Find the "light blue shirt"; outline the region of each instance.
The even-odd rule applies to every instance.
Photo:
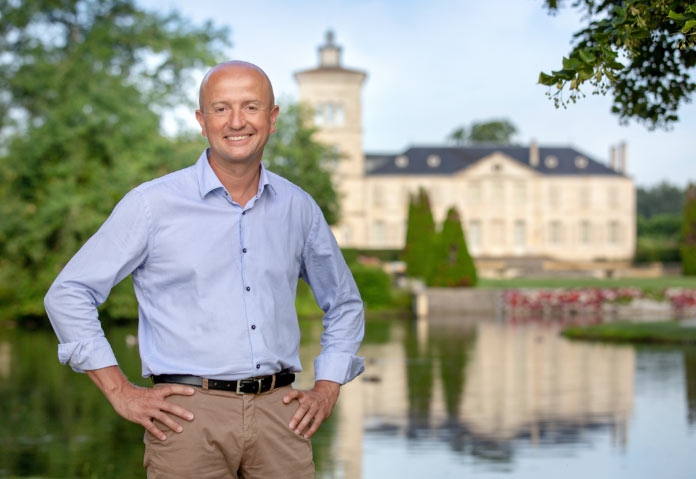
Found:
[[[330,229],[315,201],[305,191],[262,167],[257,195],[243,207],[232,201],[209,164],[205,150],[195,165],[138,186],[119,202],[108,219],[67,264],[44,297],[46,310],[60,342],[58,349],[59,361],[78,371],[97,369],[118,364],[98,319],[97,306],[104,302],[113,286],[132,273],[139,309],[138,334],[143,376],[163,374],[192,374],[214,379],[236,379],[272,374],[286,368],[296,372],[302,371],[299,355],[300,333],[295,307],[296,285],[301,276],[310,285],[320,308],[324,311],[321,354],[314,361],[315,379],[347,383],[364,370],[363,358],[356,356],[364,331],[363,305],[357,287]]]

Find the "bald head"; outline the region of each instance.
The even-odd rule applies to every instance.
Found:
[[[273,107],[275,103],[273,88],[269,78],[261,68],[251,63],[237,60],[224,62],[214,66],[208,71],[201,82],[199,90],[199,109],[203,112],[206,102],[207,86],[211,78],[215,76],[227,73],[232,74],[236,74],[249,73],[258,75],[259,80],[264,83],[270,98],[270,103],[269,107]]]

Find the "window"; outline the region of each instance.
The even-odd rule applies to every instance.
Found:
[[[560,221],[552,221],[549,225],[549,237],[550,243],[554,245],[558,245],[562,243],[562,226]]]
[[[558,158],[553,155],[549,155],[545,157],[544,163],[547,168],[552,169],[557,167],[558,165]]]
[[[607,193],[609,207],[614,209],[618,207],[619,205],[619,198],[618,189],[614,186],[608,188]]]
[[[468,202],[473,205],[477,205],[481,204],[482,200],[481,183],[477,181],[469,183],[468,194]]]
[[[404,156],[405,155],[400,155],[395,158],[395,163],[398,168],[405,168],[407,167],[409,162],[408,157]]]
[[[587,245],[591,243],[592,239],[591,223],[586,220],[580,221],[579,230],[579,234],[580,244]]]
[[[589,162],[588,159],[582,156],[577,156],[575,159],[575,164],[576,168],[580,169],[584,169],[587,168]]]
[[[469,221],[468,236],[468,245],[472,252],[479,251],[481,243],[481,223],[478,219]]]
[[[326,102],[328,103],[317,104],[315,108],[314,122],[316,126],[343,126],[345,118],[343,106],[338,103],[334,103]]]
[[[438,167],[441,163],[441,158],[437,155],[429,155],[427,158],[427,164],[430,168],[434,168]]]
[[[334,105],[331,103],[326,103],[324,108],[325,120],[326,124],[329,125],[333,125],[335,120],[334,117]]]
[[[580,208],[583,209],[589,208],[590,200],[589,188],[586,186],[582,186],[578,188],[578,203]]]
[[[379,245],[383,245],[385,238],[385,226],[383,221],[378,220],[373,223],[373,238],[374,244]]]
[[[514,240],[516,249],[521,250],[525,249],[526,243],[526,223],[522,220],[516,220],[514,226]]]
[[[551,186],[548,191],[548,196],[549,204],[551,208],[559,208],[561,199],[561,192],[558,186]]]
[[[343,228],[343,236],[344,244],[350,244],[352,241],[352,231],[350,227],[346,225]]]
[[[373,201],[373,207],[378,208],[382,208],[383,206],[384,201],[383,194],[383,189],[380,185],[375,185],[373,188],[373,193],[372,197]]]
[[[343,126],[345,121],[345,119],[343,105],[339,104],[335,104],[335,124],[338,126]]]
[[[491,222],[491,244],[495,246],[502,246],[504,243],[504,223],[502,219],[496,219]]]
[[[318,104],[315,109],[314,122],[316,126],[322,126],[324,123],[324,113],[323,106],[322,104]]]
[[[519,181],[514,183],[514,199],[515,203],[519,206],[523,206],[526,202],[526,183]]]
[[[612,244],[619,244],[622,239],[620,223],[614,220],[609,222],[609,242]]]

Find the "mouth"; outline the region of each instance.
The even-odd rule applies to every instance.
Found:
[[[224,140],[235,142],[239,141],[243,141],[249,138],[250,138],[251,135],[247,134],[248,135],[230,136],[223,137],[226,139]]]

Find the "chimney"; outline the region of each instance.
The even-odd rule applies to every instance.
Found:
[[[619,172],[626,176],[627,169],[627,147],[626,142],[622,142],[619,146]]]
[[[539,163],[539,149],[535,139],[533,139],[530,144],[529,153],[529,162],[530,166],[534,168],[538,167]]]
[[[617,171],[617,159],[616,154],[617,152],[615,147],[611,145],[610,150],[610,166],[612,170]]]

